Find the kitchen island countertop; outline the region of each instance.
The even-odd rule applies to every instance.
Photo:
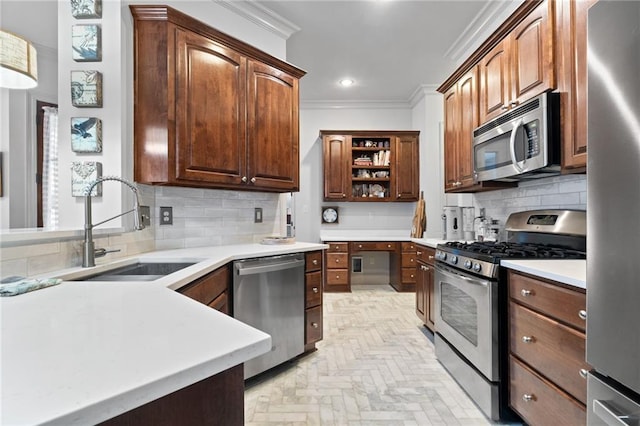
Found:
[[[71,278],[90,272],[99,273],[111,265],[127,264],[140,260],[193,260],[196,264],[152,282],[77,282],[65,281],[58,285],[16,296],[0,298],[2,356],[0,360],[2,375],[0,405],[0,425],[57,424],[61,425],[94,424],[113,417],[216,374],[268,351],[271,346],[270,336],[172,290],[176,289],[233,260],[325,249],[322,244],[296,243],[279,245],[249,244],[151,252],[92,268],[72,268],[46,276]]]
[[[579,288],[586,289],[586,260],[566,259],[555,259],[551,260],[543,259],[522,259],[518,260],[501,260],[501,266],[540,277],[566,284]]]

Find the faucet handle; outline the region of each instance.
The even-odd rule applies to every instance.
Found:
[[[106,255],[108,253],[119,252],[122,250],[118,249],[114,249],[108,250],[104,248],[99,248],[101,249],[95,249],[94,252],[94,256],[97,257],[102,257]]]

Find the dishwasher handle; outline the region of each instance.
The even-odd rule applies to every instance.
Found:
[[[273,272],[278,271],[296,268],[304,265],[305,263],[304,259],[295,259],[297,260],[292,260],[275,263],[270,263],[262,265],[258,264],[255,266],[245,266],[241,264],[236,264],[236,267],[238,275],[251,275],[269,272]]]

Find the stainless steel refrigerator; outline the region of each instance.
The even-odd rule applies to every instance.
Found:
[[[640,251],[638,247],[640,240],[640,1],[611,1],[601,0],[588,11],[588,120],[587,209],[588,213],[587,256],[587,361],[593,368],[588,377],[587,425],[640,425]]]

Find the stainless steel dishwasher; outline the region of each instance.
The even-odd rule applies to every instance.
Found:
[[[247,379],[295,357],[304,352],[304,268],[305,262],[303,254],[296,254],[247,259],[234,262],[233,299],[233,317],[272,336],[272,350],[244,363],[244,378]]]

